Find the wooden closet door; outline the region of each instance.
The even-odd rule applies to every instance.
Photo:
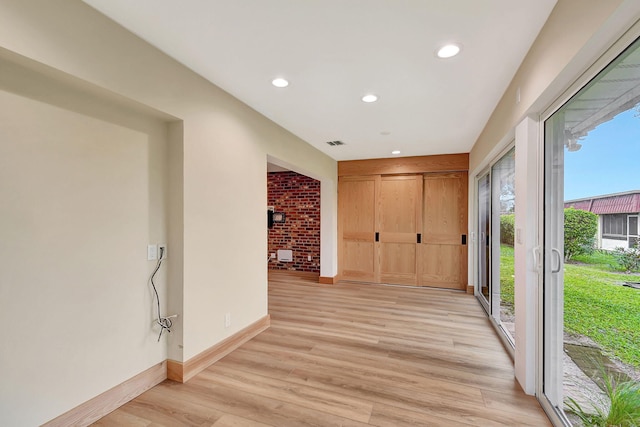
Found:
[[[467,227],[467,172],[455,172],[453,173],[431,174],[424,174],[423,203],[422,243],[420,250],[420,285],[466,290],[467,277],[467,247],[466,243]]]
[[[379,176],[365,176],[363,177],[340,177],[338,186],[339,234],[340,239],[339,256],[340,275],[341,279],[348,280],[374,282],[378,280],[378,267],[375,242],[376,222],[376,193],[378,188]]]
[[[378,247],[380,270],[380,283],[386,283],[416,285],[418,280],[417,269],[417,235],[421,227],[422,193],[422,175],[413,175],[409,176],[381,176],[378,209],[378,224],[379,238]]]

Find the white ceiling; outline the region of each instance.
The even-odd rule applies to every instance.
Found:
[[[401,150],[401,156],[469,152],[557,0],[181,0],[84,0],[89,4],[182,63],[336,160],[391,157],[391,150]],[[463,44],[461,55],[447,60],[437,58],[434,52],[447,41]],[[289,87],[281,89],[270,84],[274,77],[284,77],[290,81]],[[376,103],[366,104],[360,100],[365,93],[374,93],[380,97]],[[342,140],[347,145],[331,147],[325,141]]]

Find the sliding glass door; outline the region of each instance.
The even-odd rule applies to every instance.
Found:
[[[478,261],[478,297],[492,319],[513,347],[515,336],[514,285],[514,247],[515,171],[515,150],[513,147],[501,157],[485,172],[477,177],[478,235],[477,245]]]
[[[491,198],[490,173],[488,170],[484,175],[480,176],[477,181],[478,209],[478,238],[477,242],[478,258],[478,293],[480,301],[490,314],[490,301],[491,247],[490,227],[491,223]]]
[[[638,338],[640,301],[639,291],[620,285],[626,280],[625,267],[616,254],[632,253],[627,245],[638,240],[638,215],[634,200],[640,200],[640,177],[638,165],[640,154],[640,42],[636,41],[574,96],[544,120],[544,163],[543,278],[541,300],[541,359],[538,390],[540,401],[557,425],[578,425],[575,402],[587,411],[593,411],[593,406],[603,402],[602,407],[608,409],[602,375],[615,379],[640,377],[640,342]],[[616,218],[621,220],[618,225],[611,223]]]

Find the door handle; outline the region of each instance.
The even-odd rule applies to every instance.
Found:
[[[375,232],[375,242],[379,242],[379,232]]]
[[[541,268],[540,261],[539,253],[540,255],[540,248],[541,247],[537,246],[533,248],[532,249],[534,271],[539,272],[540,272]]]
[[[467,243],[467,235],[463,234],[461,239],[462,245],[466,245]]]
[[[555,269],[552,267],[551,273],[559,273],[562,267],[562,256],[558,249],[554,248],[551,249],[551,250],[554,255],[555,253],[558,259],[558,265],[557,269]]]
[[[420,244],[421,242],[421,233],[418,233],[417,236],[417,243]]]

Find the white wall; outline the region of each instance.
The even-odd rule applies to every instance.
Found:
[[[611,250],[613,250],[619,247],[628,248],[628,241],[611,239],[602,238],[601,243],[600,249]]]
[[[166,349],[169,358],[185,361],[267,314],[267,276],[265,258],[267,250],[266,209],[267,194],[266,173],[267,155],[302,169],[323,182],[322,273],[337,271],[335,251],[337,234],[335,224],[337,167],[336,162],[77,0],[7,0],[0,2],[0,54],[25,59],[58,73],[89,91],[99,88],[105,98],[127,99],[171,116],[169,130],[170,157],[164,176],[166,190],[162,223],[168,231],[169,310],[180,315]],[[44,394],[55,393],[61,397],[34,403],[31,392],[15,395],[0,417],[28,417],[28,421],[44,422],[145,369],[164,357],[165,353],[136,347],[154,338],[147,318],[130,318],[131,328],[146,337],[133,346],[123,346],[112,340],[102,342],[93,333],[112,334],[71,310],[64,318],[75,327],[73,336],[61,335],[41,341],[50,328],[36,322],[32,325],[15,324],[13,333],[30,341],[24,351],[17,347],[8,354],[3,350],[2,387],[15,388],[19,378],[3,375],[8,368],[24,373],[33,364],[41,364],[49,376],[59,380],[54,389],[50,381],[29,376],[30,386]],[[134,168],[145,151],[142,142],[137,142],[140,151],[127,152],[122,168],[133,183],[120,193],[120,185],[105,190],[117,212],[109,210],[92,219],[94,212],[79,199],[74,201],[75,222],[89,227],[117,214],[126,202],[133,202],[137,220],[107,235],[123,240],[114,246],[137,245],[130,252],[94,250],[110,240],[88,232],[85,246],[106,266],[85,271],[86,280],[102,283],[104,271],[131,261],[130,288],[147,274],[148,262],[132,261],[149,239],[146,221],[155,224],[151,208],[143,209],[143,201],[148,204],[154,179],[141,182],[145,167]],[[40,290],[60,289],[61,295],[76,295],[76,285],[64,276],[52,275],[44,282],[23,276],[11,283],[18,290],[29,284],[34,295]],[[91,302],[92,312],[104,314],[113,310],[114,297],[103,297],[104,288],[96,285],[77,297]],[[54,257],[60,269],[76,271],[72,261],[79,244],[73,239]],[[38,258],[31,255],[32,245],[22,232],[12,237],[29,248],[13,255],[16,266],[34,265]],[[86,371],[67,371],[63,362],[85,354],[85,345],[96,343],[99,350],[87,353]],[[150,308],[147,300],[142,304],[131,295],[115,292],[121,305]],[[113,172],[119,165],[119,153],[110,153],[99,166]],[[102,141],[102,128],[85,128],[83,140]],[[135,139],[138,135],[97,122],[108,133],[123,132],[122,138]],[[62,161],[66,156],[78,162],[84,158],[71,149],[55,154]],[[15,311],[29,310],[29,299],[14,300]],[[82,114],[86,105],[63,104],[66,109]],[[105,186],[105,171],[96,167],[96,182]],[[32,120],[13,130],[19,140]],[[2,278],[2,305],[6,305],[7,279]],[[61,133],[76,128],[75,124],[62,121]],[[30,158],[25,152],[16,164],[24,168]],[[232,327],[224,328],[224,313],[231,313]],[[56,83],[42,86],[37,93],[55,89]],[[38,108],[29,103],[23,109],[26,114]],[[41,326],[42,330],[32,341],[31,332]],[[32,208],[36,210],[44,200],[35,200]],[[29,405],[29,413],[19,410]],[[5,225],[14,228],[13,220]],[[16,189],[6,188],[11,195]]]

